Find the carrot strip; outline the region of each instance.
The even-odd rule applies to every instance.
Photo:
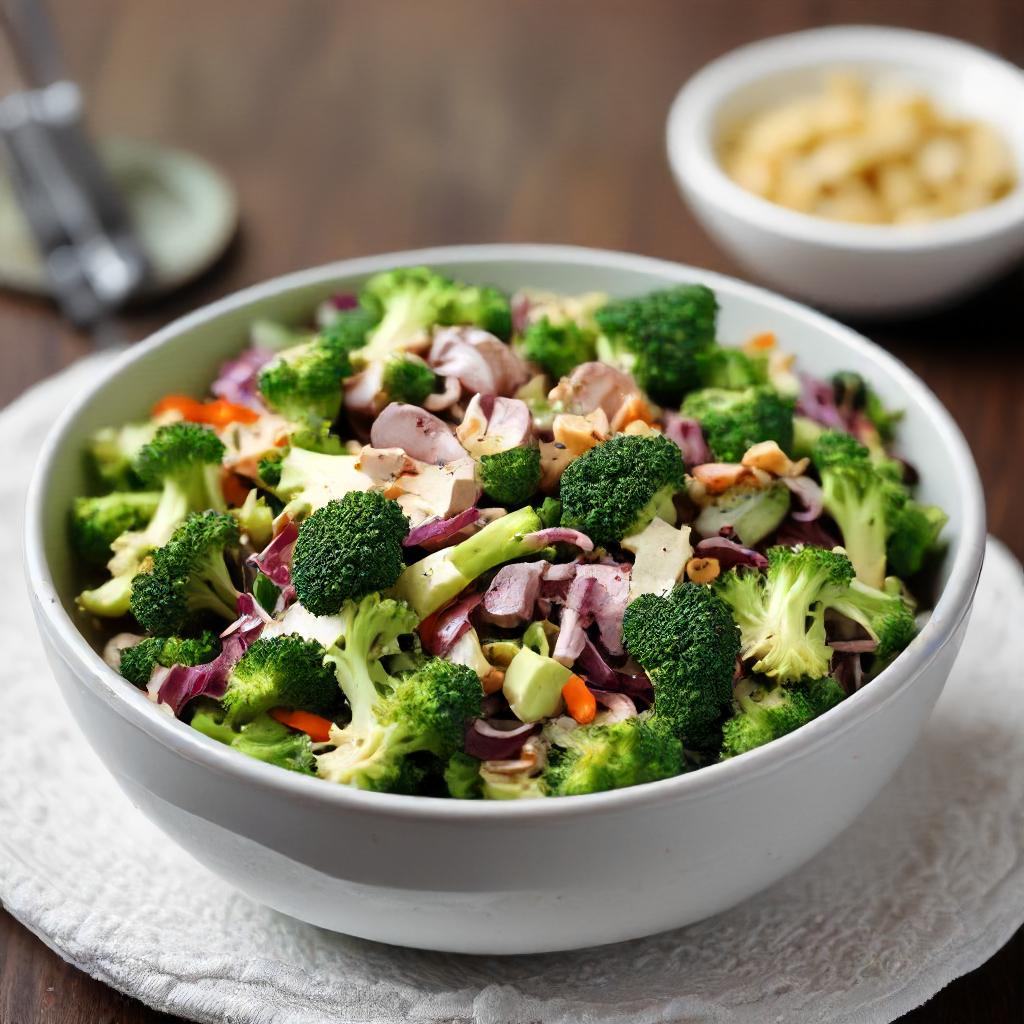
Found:
[[[563,687],[561,692],[569,713],[578,724],[587,724],[593,721],[596,715],[596,699],[587,687],[583,678],[574,674]]]
[[[249,494],[250,486],[231,470],[224,468],[221,472],[221,485],[225,500],[229,506],[236,507],[243,505]]]
[[[184,395],[172,394],[160,399],[152,408],[152,416],[159,416],[169,412],[176,412],[187,421],[222,427],[234,422],[252,423],[259,419],[259,414],[253,409],[222,399],[215,399],[204,403]]]
[[[275,708],[270,711],[270,715],[276,720],[289,727],[305,733],[315,742],[325,742],[329,740],[332,722],[324,717],[302,710],[289,710],[282,708]]]

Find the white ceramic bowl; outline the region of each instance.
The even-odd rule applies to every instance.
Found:
[[[979,481],[968,448],[951,418],[922,383],[892,357],[841,325],[760,289],[697,269],[635,256],[561,247],[500,245],[429,250],[348,261],[280,278],[217,302],[172,324],[132,350],[64,413],[44,444],[27,505],[26,555],[35,615],[61,692],[91,744],[136,806],[198,860],[256,900],[320,926],[387,942],[462,952],[516,953],[555,950],[626,939],[692,922],[728,907],[767,886],[814,855],[854,819],[903,761],[939,695],[963,635],[983,555],[984,511]],[[943,591],[929,623],[895,664],[853,697],[798,732],[734,760],[674,779],[611,793],[544,801],[468,802],[358,792],[250,760],[171,719],[103,663],[73,606],[78,583],[66,541],[66,513],[71,498],[83,489],[82,442],[94,428],[145,415],[152,401],[169,390],[202,393],[219,363],[242,347],[252,318],[301,320],[325,297],[382,269],[421,262],[472,282],[630,295],[678,282],[702,281],[715,290],[721,304],[720,337],[730,343],[771,328],[808,370],[823,373],[842,367],[864,372],[886,401],[908,410],[901,437],[923,478],[923,498],[939,503],[950,513]]]
[[[964,42],[920,32],[890,28],[850,26],[806,31],[749,44],[713,61],[687,82],[674,101],[667,126],[668,157],[676,179],[693,212],[711,236],[739,263],[770,285],[831,310],[861,315],[909,313],[950,303],[1008,270],[1024,253],[1024,74],[1017,67]],[[932,96],[943,109],[992,123],[1007,140],[1018,166],[1018,183],[1013,192],[995,204],[962,216],[920,225],[860,225],[831,221],[789,210],[755,195],[731,181],[720,165],[714,150],[722,128],[761,109],[820,88],[823,72],[838,67],[851,70],[870,80],[882,77],[906,82]]]

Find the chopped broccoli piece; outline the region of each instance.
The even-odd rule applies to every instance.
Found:
[[[901,596],[876,589],[854,578],[849,585],[837,592],[826,595],[825,600],[829,608],[860,624],[878,644],[874,656],[883,664],[902,651],[910,642],[916,634],[915,618],[911,609]]]
[[[315,773],[315,758],[309,736],[291,729],[264,713],[236,730],[226,724],[223,713],[218,710],[203,708],[195,713],[190,723],[191,727],[247,756],[290,770],[311,775]]]
[[[193,638],[161,637],[146,637],[136,644],[121,651],[119,667],[120,674],[131,683],[141,688],[148,684],[154,668],[158,666],[169,668],[173,665],[195,666],[211,661],[220,652],[220,643],[216,634],[205,630],[200,636]]]
[[[740,647],[740,635],[727,604],[708,587],[683,582],[666,597],[645,593],[627,607],[623,622],[623,641],[628,652],[646,671],[654,687],[654,712],[657,717],[670,726],[688,748],[699,749],[714,735],[714,726],[731,698],[733,679]]]
[[[335,311],[331,321],[322,328],[320,335],[326,343],[337,355],[341,363],[343,377],[349,377],[355,370],[352,361],[352,356],[365,346],[368,333],[376,324],[378,319],[375,313],[363,305],[351,309]]]
[[[160,427],[152,440],[139,450],[135,463],[135,472],[146,486],[162,486],[159,503],[147,526],[141,531],[128,530],[111,544],[113,555],[108,565],[112,578],[97,588],[83,592],[77,599],[81,608],[93,614],[106,617],[118,617],[128,612],[131,592],[131,582],[148,552],[165,544],[189,513],[212,509],[220,511],[226,508],[218,476],[225,446],[212,431],[192,423],[180,422]]]
[[[733,391],[717,388],[708,388],[688,394],[681,407],[682,414],[699,421],[708,444],[717,460],[725,462],[739,462],[748,448],[759,442],[774,440],[787,453],[793,448],[793,402],[766,386],[758,386],[739,391]]]
[[[409,531],[408,520],[398,504],[377,492],[354,492],[340,499],[333,499],[301,523],[292,558],[292,580],[302,605],[315,615],[330,615],[339,610],[344,602],[393,586],[404,567],[402,543]]]
[[[812,456],[814,447],[826,428],[816,421],[798,414],[793,418],[794,435],[791,456],[796,459]]]
[[[569,464],[561,478],[562,524],[583,531],[597,544],[606,546],[639,532],[656,516],[675,522],[675,515],[672,498],[684,485],[685,469],[679,447],[662,435],[619,435],[585,452]]]
[[[936,548],[941,531],[949,518],[939,507],[923,505],[910,498],[894,515],[886,548],[888,571],[902,577],[910,576],[921,570],[928,553]]]
[[[305,640],[296,633],[257,638],[229,672],[227,689],[222,699],[227,712],[226,723],[235,726],[275,707],[304,710],[319,714],[327,713],[337,703],[338,687],[333,670],[324,663],[326,652],[318,642]]]
[[[136,490],[142,484],[135,470],[134,462],[142,446],[152,441],[158,429],[158,425],[151,421],[130,423],[117,427],[100,428],[89,440],[88,451],[92,466],[101,482],[108,487],[117,490]]]
[[[610,724],[593,725],[570,729],[548,726],[546,731],[553,741],[543,779],[544,790],[551,796],[568,796],[612,790],[680,775],[683,767],[683,755],[681,741],[658,717],[645,714]]]
[[[528,326],[520,342],[519,351],[522,357],[538,366],[546,373],[556,380],[569,374],[576,366],[594,359],[597,350],[593,333],[568,320],[554,325],[546,316]]]
[[[266,487],[272,489],[276,488],[280,483],[283,461],[287,453],[287,449],[280,449],[261,458],[258,463],[258,474],[260,482]]]
[[[906,542],[908,552],[920,546],[915,539],[930,534],[915,527],[916,514],[910,513],[905,519],[902,513],[909,500],[908,492],[886,465],[873,462],[868,449],[849,435],[835,431],[825,431],[814,446],[813,459],[821,477],[824,509],[835,521],[842,535],[844,546],[855,568],[857,577],[869,585],[881,589],[886,573],[887,544],[900,522],[904,531],[896,540],[897,557],[907,565],[900,545]]]
[[[713,497],[702,508],[694,524],[696,530],[702,537],[713,537],[718,535],[723,527],[732,526],[737,538],[743,545],[751,547],[773,533],[786,517],[790,507],[790,491],[783,482],[776,482],[766,487],[757,487],[746,485],[736,485]]]
[[[342,382],[352,371],[348,353],[327,335],[319,335],[309,341],[282,351],[260,371],[258,380],[261,396],[273,410],[290,419],[300,422],[311,420],[333,421],[340,411],[342,399]]]
[[[837,682],[829,676],[806,684],[791,686],[769,686],[750,678],[741,680],[734,689],[734,714],[723,726],[723,757],[731,757],[752,750],[799,728],[842,700],[845,695]]]
[[[397,652],[399,637],[414,630],[417,617],[406,604],[371,595],[358,604],[349,601],[344,607],[345,628],[341,640],[328,652],[327,661],[333,667],[352,712],[351,722],[337,735],[334,749],[318,757],[318,774],[330,780],[363,789],[390,792],[415,792],[424,775],[422,756],[448,761],[462,745],[466,721],[479,715],[483,691],[474,671],[435,657],[410,674],[391,676],[379,661],[384,655]]]
[[[713,291],[701,285],[688,285],[653,292],[643,296],[611,302],[595,312],[595,316],[601,330],[597,350],[601,359],[631,373],[639,385],[658,403],[677,406],[686,393],[700,384],[699,354],[714,344],[717,304]]]
[[[482,574],[504,563],[541,550],[545,544],[529,535],[541,529],[540,519],[532,507],[528,506],[496,519],[474,535],[456,545],[433,552],[404,570],[398,580],[395,593],[412,607],[421,618],[430,615],[456,596]]]
[[[106,564],[111,557],[111,544],[119,536],[127,531],[143,529],[155,513],[160,500],[160,492],[115,492],[97,497],[78,497],[73,503],[71,515],[71,539],[78,555],[87,563],[98,566]]]
[[[741,390],[749,387],[768,384],[767,361],[763,358],[752,358],[740,349],[714,345],[699,353],[698,360],[701,386],[707,388],[735,390]]]
[[[382,377],[382,388],[390,401],[420,405],[434,391],[437,380],[437,376],[431,368],[421,360],[405,355],[397,355],[388,359],[384,365]]]
[[[241,506],[230,509],[230,514],[237,520],[240,529],[248,543],[260,550],[272,539],[273,525],[274,514],[264,497],[259,496],[257,490],[254,488],[249,491],[245,500]]]
[[[560,524],[562,516],[562,503],[553,497],[546,497],[538,510],[538,515],[544,528],[551,528],[556,527]]]
[[[460,799],[479,799],[482,794],[481,761],[461,751],[456,751],[450,758],[444,771],[444,780],[450,797]]]
[[[896,425],[903,416],[902,410],[890,412],[875,392],[860,374],[850,371],[843,371],[833,375],[831,382],[838,407],[862,411],[878,433],[879,441],[886,442],[893,439]]]
[[[453,281],[424,267],[397,269],[377,274],[366,282],[360,298],[364,306],[378,317],[378,323],[368,332],[365,346],[358,355],[363,362],[377,361],[408,347],[437,325],[474,324],[507,341],[511,332],[511,313],[507,299],[494,288],[471,286]]]
[[[754,670],[785,682],[828,675],[832,652],[826,642],[823,602],[829,587],[835,592],[845,588],[853,578],[853,567],[843,552],[811,547],[797,549],[774,547],[768,551],[769,568],[766,577],[760,573],[734,569],[719,578],[715,588],[731,608],[742,637],[743,659],[757,658]]]
[[[529,500],[539,487],[541,475],[540,450],[535,446],[521,446],[480,458],[478,469],[480,483],[485,494],[499,504],[508,507],[521,506]]]
[[[193,514],[175,532],[167,544],[152,553],[150,566],[132,579],[130,606],[132,614],[147,631],[159,635],[175,635],[193,624],[200,616],[211,613],[231,622],[236,616],[237,591],[225,560],[226,551],[239,543],[239,527],[231,514],[211,512]]]

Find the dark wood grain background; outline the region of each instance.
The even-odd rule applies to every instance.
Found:
[[[204,155],[225,171],[238,189],[243,218],[241,235],[217,268],[190,289],[122,318],[128,336],[139,338],[183,312],[237,288],[286,271],[349,256],[431,244],[489,241],[551,241],[629,250],[736,273],[736,267],[706,239],[678,198],[663,155],[663,125],[669,102],[683,80],[709,59],[755,38],[822,24],[864,22],[900,24],[958,36],[1024,64],[1023,0],[872,0],[691,0],[684,2],[401,0],[314,3],[307,0],[51,0],[72,69],[87,89],[93,126],[100,132],[169,142]],[[1024,278],[1020,270],[962,307],[915,322],[856,324],[911,365],[951,409],[973,448],[987,492],[990,529],[1023,557],[1024,344]],[[72,969],[9,917],[0,912],[0,1021],[11,1024],[125,1024],[169,1020]],[[0,404],[89,350],[89,341],[66,326],[47,303],[0,294]],[[1024,1020],[1024,932],[991,961],[904,1019],[915,1022],[1014,1022]],[[0,88],[12,84],[9,56],[0,50]]]

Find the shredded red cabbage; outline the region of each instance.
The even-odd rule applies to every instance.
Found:
[[[224,362],[219,369],[218,375],[211,386],[212,393],[218,397],[233,403],[253,408],[261,411],[265,408],[259,394],[258,383],[259,370],[275,356],[271,350],[257,347],[251,347],[244,350],[235,358]]]
[[[337,293],[329,297],[328,302],[332,307],[340,311],[345,311],[357,308],[359,304],[358,297],[352,293]]]
[[[447,519],[431,519],[412,529],[403,542],[404,547],[414,547],[431,541],[446,540],[477,521],[480,517],[480,511],[475,507],[470,507],[457,515]]]
[[[863,671],[860,654],[851,652],[836,652],[832,659],[832,675],[843,688],[848,696],[863,686]]]
[[[791,513],[783,522],[776,533],[776,543],[791,547],[800,544],[831,549],[839,545],[840,541],[824,527],[819,520],[804,522],[796,521]]]
[[[820,485],[810,477],[805,476],[781,478],[783,482],[802,504],[803,509],[791,513],[793,519],[799,522],[810,522],[819,518],[823,511],[823,495]]]
[[[697,420],[680,416],[673,412],[666,412],[664,419],[664,434],[680,448],[685,465],[689,467],[713,462],[713,455],[705,440],[700,424]]]
[[[835,403],[834,389],[830,383],[802,372],[799,376],[801,387],[801,391],[796,403],[796,412],[813,420],[827,427],[849,433],[848,425]]]
[[[700,557],[712,557],[718,560],[723,569],[727,569],[737,566],[744,566],[765,570],[768,566],[768,560],[764,555],[752,549],[745,547],[730,539],[720,536],[703,539],[699,542],[694,549],[696,555]]]
[[[470,615],[484,597],[481,593],[473,593],[463,598],[440,613],[433,631],[427,631],[420,637],[427,652],[436,656],[445,656],[459,639],[471,628]]]
[[[507,760],[519,757],[526,739],[540,731],[539,723],[522,723],[517,721],[496,719],[492,720],[475,719],[466,726],[464,751],[471,756],[483,760]]]
[[[279,587],[288,587],[291,583],[290,567],[293,549],[298,537],[298,526],[290,520],[261,552],[252,555],[246,560]]]

